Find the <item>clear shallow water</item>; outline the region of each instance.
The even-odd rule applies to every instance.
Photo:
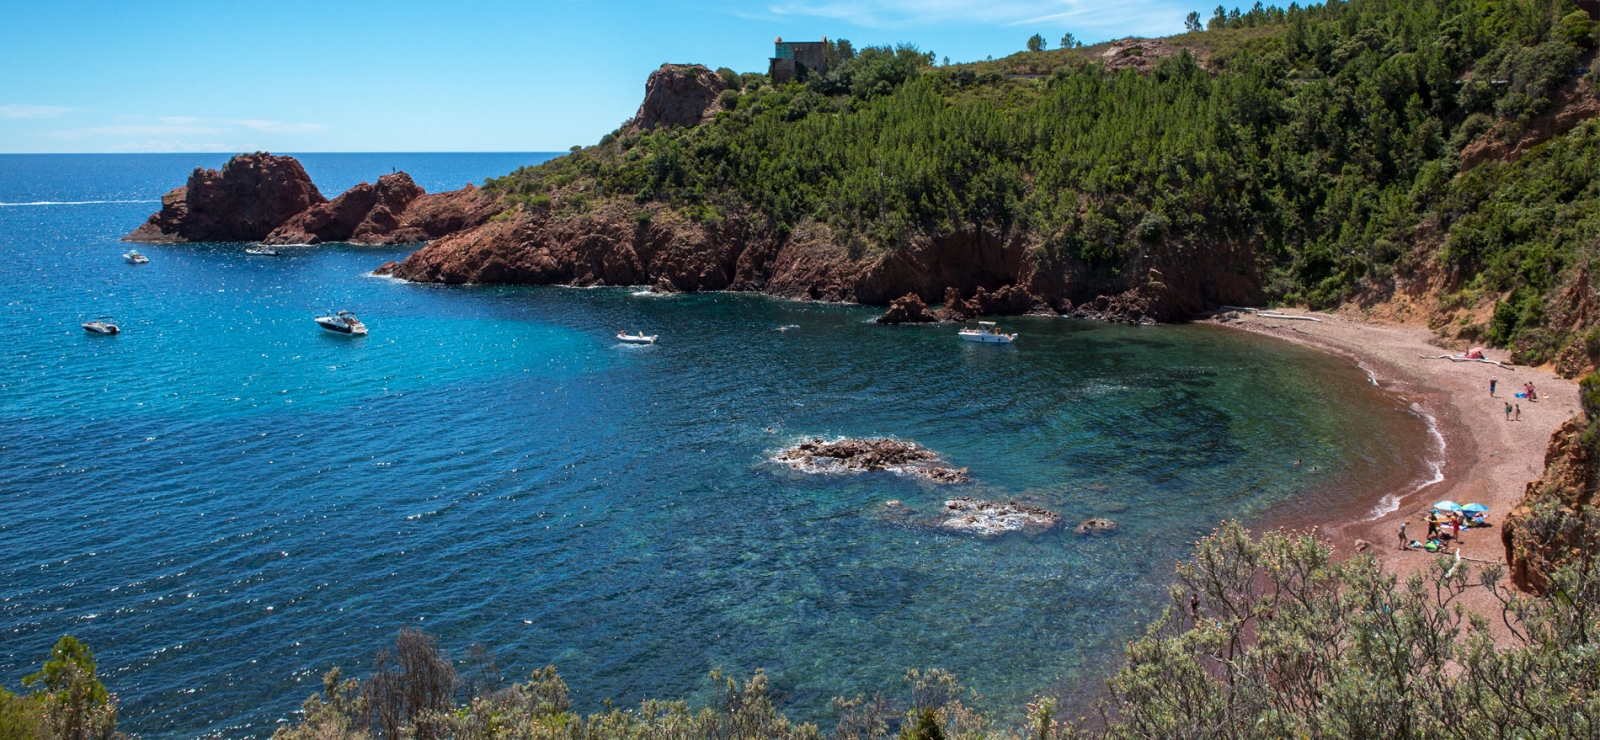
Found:
[[[151,202],[0,207],[0,347],[0,684],[15,689],[63,632],[88,640],[123,704],[125,728],[153,737],[269,735],[334,664],[361,671],[401,625],[424,626],[458,653],[472,641],[490,645],[512,677],[554,662],[588,711],[602,701],[696,694],[709,668],[768,669],[796,717],[825,720],[829,696],[898,689],[906,667],[949,667],[999,710],[1098,678],[1157,603],[1175,559],[1224,517],[1306,516],[1371,497],[1372,482],[1423,478],[1424,422],[1372,386],[1358,367],[1292,345],[1203,326],[1135,328],[1026,317],[1003,322],[1024,335],[1012,348],[960,344],[950,328],[878,328],[871,309],[796,303],[745,295],[644,296],[627,289],[439,288],[365,276],[406,249],[331,246],[251,259],[237,245],[151,246],[151,265],[124,265],[116,238],[144,220]],[[0,157],[0,203],[156,199],[196,165],[219,166],[224,156]],[[767,463],[772,452],[803,437],[890,435],[916,440],[971,470],[977,484],[945,488],[890,475],[808,477]],[[949,495],[1026,499],[1077,519],[1107,514],[1123,525],[1116,536],[1082,539],[1066,531],[983,540],[885,520],[882,503],[895,498],[928,515]],[[326,195],[400,166],[431,191],[503,172],[546,155],[307,155],[305,164]],[[309,317],[332,306],[357,311],[373,335],[353,340],[321,334]],[[108,312],[124,326],[119,338],[85,336],[78,322]],[[609,337],[622,327],[664,335],[657,347],[619,347]]]

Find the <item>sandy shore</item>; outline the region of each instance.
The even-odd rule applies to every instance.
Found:
[[[1444,443],[1442,480],[1413,491],[1425,479],[1354,508],[1339,521],[1327,522],[1321,529],[1343,553],[1353,552],[1356,540],[1367,540],[1392,572],[1405,574],[1427,567],[1434,557],[1424,552],[1399,550],[1398,526],[1409,519],[1408,535],[1419,540],[1426,531],[1425,514],[1433,502],[1444,499],[1490,506],[1493,528],[1468,530],[1462,539],[1462,557],[1478,561],[1505,562],[1498,523],[1522,497],[1526,484],[1542,474],[1545,449],[1554,430],[1579,411],[1577,384],[1547,371],[1524,367],[1502,368],[1491,364],[1420,358],[1451,353],[1430,343],[1434,334],[1424,327],[1372,324],[1345,316],[1293,311],[1273,311],[1281,314],[1317,317],[1320,321],[1274,319],[1238,312],[1221,316],[1211,322],[1317,347],[1352,359],[1372,373],[1381,387],[1413,403],[1434,420]],[[1499,605],[1480,589],[1466,599],[1468,608],[1497,617],[1490,622],[1498,626]],[[1532,403],[1512,396],[1532,381],[1540,398]],[[1507,401],[1521,406],[1521,421],[1506,421],[1504,409]],[[1508,352],[1490,349],[1488,358],[1509,363]],[[1498,390],[1493,398],[1488,391],[1491,378],[1498,379]]]

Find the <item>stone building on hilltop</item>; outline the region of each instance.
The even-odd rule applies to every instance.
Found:
[[[802,78],[809,73],[821,74],[827,72],[826,37],[816,42],[786,42],[778,36],[775,40],[775,51],[769,65],[769,77],[774,84],[780,84]]]

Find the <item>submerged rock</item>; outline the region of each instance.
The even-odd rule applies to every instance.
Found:
[[[966,468],[953,468],[945,465],[938,454],[915,443],[886,438],[866,439],[842,439],[832,442],[816,438],[798,444],[779,453],[774,459],[795,469],[810,473],[827,473],[888,471],[915,476],[938,483],[959,483],[969,481]]]
[[[984,536],[992,536],[1016,531],[1031,530],[1040,531],[1053,528],[1060,523],[1060,516],[1042,508],[1016,502],[1004,502],[972,499],[967,496],[946,501],[938,526],[944,529]]]
[[[1105,518],[1094,517],[1086,520],[1081,523],[1075,528],[1075,532],[1080,535],[1085,534],[1112,533],[1116,531],[1118,526],[1115,521]]]

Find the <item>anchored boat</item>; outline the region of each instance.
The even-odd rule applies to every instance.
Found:
[[[123,255],[126,261],[130,264],[145,264],[149,262],[148,258],[135,249]]]
[[[250,255],[263,256],[280,256],[280,252],[272,248],[263,246],[247,247],[245,253]]]
[[[101,316],[95,320],[83,323],[82,328],[91,333],[106,335],[115,335],[120,333],[119,327],[112,321],[112,316]]]
[[[326,330],[337,333],[346,335],[365,336],[369,332],[362,322],[351,312],[342,310],[330,315],[316,318],[316,323]]]
[[[1012,343],[1019,335],[1015,333],[1001,333],[994,322],[980,321],[978,329],[962,328],[958,333],[961,339],[967,341],[985,343]]]
[[[629,335],[624,330],[616,335],[619,342],[633,344],[654,344],[657,340],[659,335],[644,335],[641,333],[633,335]]]

